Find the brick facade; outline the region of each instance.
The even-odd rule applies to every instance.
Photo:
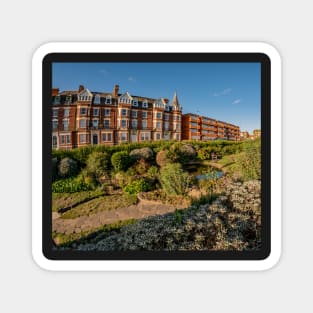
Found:
[[[232,140],[237,141],[240,137],[240,127],[221,121],[208,117],[197,115],[198,114],[187,113],[182,116],[182,140],[199,140],[203,141],[220,139],[223,140]]]
[[[115,85],[112,93],[92,92],[82,86],[76,91],[67,91],[59,92],[57,88],[52,89],[52,147],[55,149],[69,149],[94,144],[113,145],[128,142],[136,142],[154,140],[181,140],[181,122],[182,110],[175,92],[172,102],[167,99],[162,98],[154,99],[146,97],[130,95],[128,92],[121,94],[119,92],[119,86]]]

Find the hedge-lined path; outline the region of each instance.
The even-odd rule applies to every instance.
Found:
[[[128,207],[115,209],[107,211],[100,212],[96,214],[88,216],[81,216],[77,218],[69,219],[62,219],[60,215],[54,214],[52,220],[52,230],[57,233],[62,233],[68,235],[74,233],[79,233],[85,231],[89,231],[101,227],[102,225],[106,225],[114,223],[131,219],[141,219],[149,216],[158,215],[162,215],[170,212],[174,212],[176,209],[180,209],[184,208],[182,205],[178,204],[177,205],[161,204],[146,200],[140,200],[136,205],[132,205]]]

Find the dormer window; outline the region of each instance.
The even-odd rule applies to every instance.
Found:
[[[67,104],[71,104],[72,102],[72,96],[71,95],[67,95],[66,98],[65,103]]]
[[[138,107],[138,100],[133,100],[133,106]]]
[[[142,104],[143,109],[144,108],[148,108],[148,101],[146,100],[144,100]]]
[[[56,105],[60,104],[61,97],[59,96],[55,96],[53,103],[55,105]]]
[[[167,104],[165,107],[166,112],[167,111],[169,111],[169,106]]]
[[[101,102],[101,100],[100,95],[95,95],[94,100],[94,104],[100,104]]]
[[[111,104],[112,102],[111,96],[107,96],[106,99],[105,103],[107,104]]]

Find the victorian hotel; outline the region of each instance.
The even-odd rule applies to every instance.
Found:
[[[176,92],[171,102],[164,98],[154,99],[146,97],[132,95],[127,92],[120,94],[118,85],[114,85],[113,92],[91,92],[83,86],[79,86],[79,89],[75,91],[65,91],[61,92],[57,89],[52,89],[52,149],[70,149],[83,146],[100,144],[111,145],[132,142],[138,142],[154,140],[170,140],[195,139],[192,121],[190,116],[182,118],[182,108],[179,103]],[[225,128],[225,135],[229,133],[228,128],[232,128],[231,135],[229,138],[216,132],[216,137],[212,136],[202,136],[201,131],[206,132],[206,128],[202,126],[205,119],[199,117],[197,121],[201,122],[197,128],[198,140],[217,139],[222,139],[237,140],[237,129],[239,139],[239,127],[227,123],[223,123],[223,128]],[[217,122],[213,125],[217,126]],[[184,131],[182,134],[182,127]]]

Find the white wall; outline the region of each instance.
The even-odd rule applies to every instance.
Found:
[[[0,189],[1,193],[1,259],[0,279],[1,295],[0,308],[2,312],[161,312],[268,312],[308,312],[311,306],[312,250],[312,230],[313,210],[311,197],[312,191],[312,159],[309,145],[312,123],[312,36],[310,30],[313,26],[310,1],[251,1],[246,0],[226,1],[142,1],[138,0],[126,1],[40,1],[31,0],[27,1],[6,1],[2,4],[0,24],[1,28],[1,45],[0,72],[2,92],[1,123],[2,136]],[[47,41],[146,41],[264,41],[274,45],[280,52],[283,59],[284,142],[283,165],[284,170],[283,255],[279,264],[271,270],[259,273],[59,273],[43,271],[35,265],[31,257],[31,176],[31,56],[37,47]],[[12,138],[19,138],[17,144]]]

